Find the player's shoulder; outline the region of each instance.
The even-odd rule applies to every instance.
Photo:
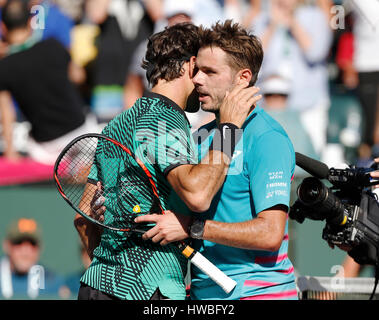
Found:
[[[146,111],[143,116],[145,121],[150,118],[151,123],[164,122],[167,126],[172,127],[179,127],[188,126],[189,122],[185,113],[183,109],[173,101],[167,97],[163,95],[157,93],[151,92],[147,92],[140,100],[140,107]]]
[[[281,136],[286,139],[290,139],[284,129],[277,120],[276,120],[266,112],[260,107],[256,107],[256,108],[246,121],[243,127],[245,135],[250,135],[255,137],[253,138],[258,138],[262,136]]]

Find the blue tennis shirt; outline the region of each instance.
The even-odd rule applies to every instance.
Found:
[[[291,182],[295,167],[295,155],[291,141],[281,126],[260,107],[256,107],[245,122],[243,126],[243,134],[236,147],[225,182],[213,200],[209,210],[202,214],[203,218],[230,223],[241,222],[256,218],[260,212],[279,204],[289,207]],[[294,269],[287,255],[288,247],[288,221],[287,219],[285,234],[280,249],[276,252],[248,250],[230,247],[203,240],[194,240],[194,247],[223,271],[238,282],[236,288],[228,295],[216,284],[196,267],[192,265],[191,299],[297,299],[294,273]],[[202,157],[208,152],[217,122],[213,121],[199,129],[199,135],[194,137],[199,144],[199,156]],[[205,138],[204,132],[208,132],[209,137]]]

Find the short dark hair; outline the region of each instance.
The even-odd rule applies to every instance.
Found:
[[[190,57],[198,55],[199,43],[198,27],[191,23],[181,23],[166,28],[162,31],[151,36],[148,41],[147,50],[142,65],[146,72],[147,79],[152,86],[156,85],[159,79],[170,81],[180,77],[184,73],[182,68],[185,61],[189,61]]]
[[[2,19],[4,24],[9,31],[11,31],[19,28],[23,28],[27,26],[29,21],[30,15],[29,7],[28,6],[27,1],[19,0],[8,0],[3,8],[2,13]]]
[[[250,85],[254,85],[256,83],[258,74],[262,64],[264,52],[259,38],[246,30],[240,24],[231,22],[233,20],[226,20],[224,23],[218,22],[210,28],[212,29],[200,28],[199,32],[200,40],[200,48],[213,47],[218,47],[228,54],[229,64],[233,69],[238,70],[246,68],[251,70],[253,76]]]

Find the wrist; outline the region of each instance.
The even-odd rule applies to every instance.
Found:
[[[205,220],[194,218],[189,228],[189,234],[191,238],[196,239],[203,239],[204,234]]]

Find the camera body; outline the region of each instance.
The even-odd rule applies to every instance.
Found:
[[[368,169],[351,167],[347,169],[337,169],[331,168],[325,178],[333,185],[328,188],[320,179],[313,176],[305,178],[298,188],[297,193],[298,198],[290,209],[289,217],[301,223],[306,219],[326,221],[322,234],[322,238],[331,244],[336,245],[347,250],[349,255],[359,264],[364,264],[379,265],[379,207],[376,194],[372,193],[370,187],[375,184],[379,184],[379,181],[373,181],[369,173],[373,168]]]

